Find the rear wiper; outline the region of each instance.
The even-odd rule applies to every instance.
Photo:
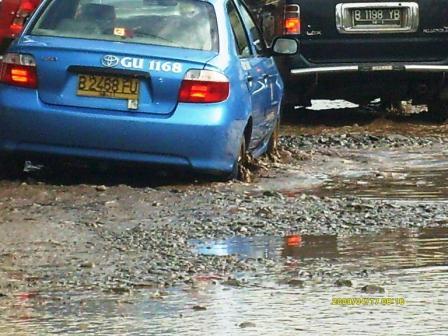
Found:
[[[174,41],[170,40],[160,36],[142,31],[137,30],[133,30],[134,34],[142,36],[154,38],[159,40],[167,42],[173,45],[174,46],[178,46],[178,44]]]

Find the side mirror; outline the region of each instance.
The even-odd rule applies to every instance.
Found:
[[[291,38],[279,37],[274,40],[272,49],[274,55],[293,55],[297,53],[299,47],[298,43],[295,39]]]

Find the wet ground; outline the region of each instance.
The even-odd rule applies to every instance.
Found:
[[[445,335],[448,293],[448,174],[447,125],[438,125],[426,120],[424,113],[407,116],[389,116],[374,107],[360,108],[340,102],[318,103],[313,110],[299,110],[297,116],[283,121],[280,160],[257,162],[254,182],[215,183],[184,173],[149,171],[145,168],[28,167],[28,173],[19,180],[0,180],[0,335],[90,334],[101,335],[210,335],[368,335]]]

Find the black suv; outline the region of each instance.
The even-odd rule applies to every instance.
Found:
[[[277,57],[277,63],[284,79],[286,88],[285,106],[297,105],[308,106],[311,99],[344,99],[361,104],[365,104],[376,98],[381,98],[383,102],[390,103],[412,99],[415,104],[427,104],[431,115],[445,118],[447,114],[448,90],[447,80],[448,68],[448,0],[419,0],[407,2],[359,0],[355,1],[327,0],[245,0],[258,18],[268,44],[277,36],[286,36],[296,39],[299,43],[299,51],[296,55]]]

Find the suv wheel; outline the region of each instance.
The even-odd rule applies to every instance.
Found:
[[[448,101],[443,101],[439,99],[428,103],[428,110],[427,114],[431,121],[439,122],[443,122],[447,121],[448,117]]]
[[[15,178],[20,177],[23,173],[23,172],[25,165],[25,161],[20,159],[8,157],[0,157],[0,177],[3,178]]]
[[[295,104],[292,104],[282,103],[281,108],[281,116],[287,118],[292,118],[297,115],[297,111],[295,111]]]

